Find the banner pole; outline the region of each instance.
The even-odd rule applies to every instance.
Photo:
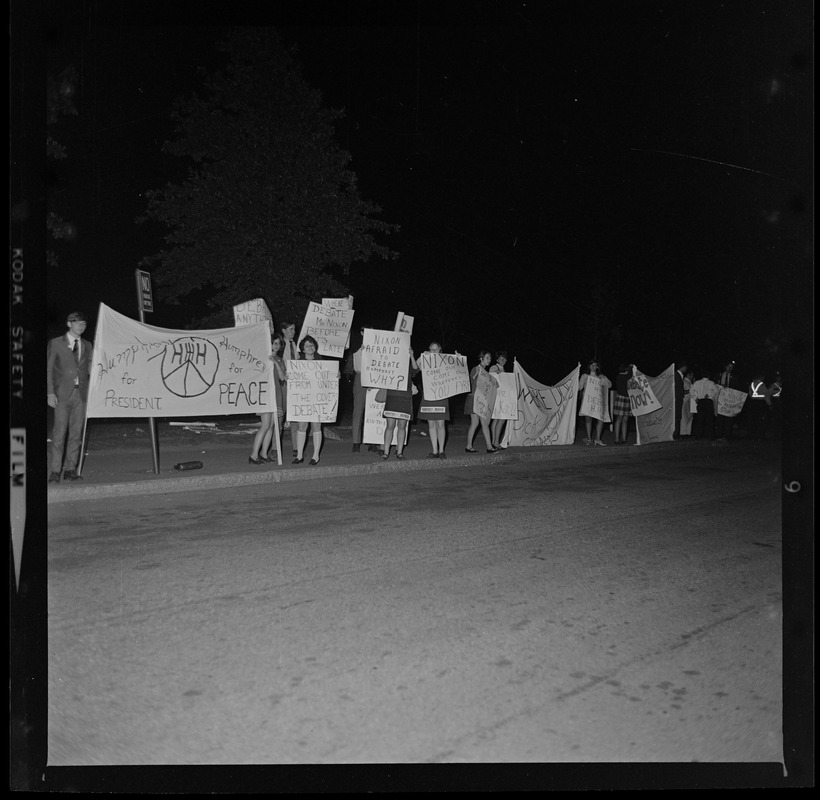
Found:
[[[150,436],[152,445],[153,465],[154,474],[160,474],[158,447],[158,439],[154,417],[148,416]],[[142,296],[139,284],[139,271],[137,271],[136,280],[137,278],[137,285],[139,316],[141,324],[145,324]]]

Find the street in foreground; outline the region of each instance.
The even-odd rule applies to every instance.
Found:
[[[58,505],[49,511],[49,765],[186,764],[306,764],[486,762],[781,762],[781,545],[778,466],[769,454],[738,449],[683,453],[670,450],[642,458],[490,466],[316,481]]]

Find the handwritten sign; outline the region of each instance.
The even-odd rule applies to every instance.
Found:
[[[633,376],[627,380],[627,387],[632,414],[636,417],[650,413],[662,407],[650,385],[646,376],[636,370]]]
[[[344,310],[353,309],[353,305],[354,299],[353,295],[350,295],[346,298],[322,298],[322,305],[331,308]]]
[[[354,310],[348,309],[334,308],[310,301],[298,339],[300,343],[304,337],[309,335],[317,340],[319,355],[341,358],[344,352],[352,324]]]
[[[395,331],[404,332],[411,334],[413,329],[414,317],[408,316],[402,312],[398,312],[394,329]]]
[[[475,383],[475,387],[473,393],[473,412],[483,419],[491,419],[497,390],[497,383],[493,376],[483,370],[478,370],[476,374]]]
[[[374,388],[367,388],[366,393],[363,433],[363,442],[367,444],[374,444],[383,445],[387,421],[383,416],[385,402],[379,402],[376,398],[379,390]],[[398,425],[393,429],[392,446],[397,444],[397,435]],[[409,431],[405,430],[405,442]]]
[[[275,409],[270,352],[270,334],[267,322],[232,328],[190,331],[164,329],[135,321],[100,304],[94,344],[94,362],[92,367],[87,410],[88,417],[172,417],[202,415],[225,415],[267,412]]]
[[[495,402],[492,413],[492,419],[517,419],[518,415],[517,402],[517,391],[516,378],[515,374],[507,373],[493,373],[498,385],[496,392]]]
[[[365,328],[363,339],[361,363],[361,386],[399,390],[407,390],[410,341],[410,333],[395,332]]]
[[[322,298],[322,305],[329,308],[345,310],[349,309],[353,309],[354,295],[350,295],[346,298]],[[350,330],[345,343],[345,349],[350,348]]]
[[[606,422],[611,422],[608,398],[608,386],[597,376],[589,374],[586,376],[586,380],[579,415],[591,417]]]
[[[259,297],[234,306],[233,307],[235,322],[235,326],[241,326],[266,322],[273,323],[273,319],[270,311],[265,301]]]
[[[339,365],[338,361],[314,360],[296,360],[288,359],[286,363],[287,375],[287,398],[286,419],[291,422],[310,421],[335,422],[338,410],[339,390]]]
[[[424,353],[418,360],[418,364],[421,371],[423,387],[423,398],[429,401],[442,399],[469,392],[470,388],[469,373],[466,356],[437,353]]]
[[[716,406],[716,413],[721,416],[728,417],[737,416],[742,409],[748,394],[744,392],[726,387],[720,386]]]

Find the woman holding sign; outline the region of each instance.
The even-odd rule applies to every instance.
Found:
[[[271,339],[272,352],[270,359],[273,363],[273,384],[277,415],[277,422],[280,435],[280,446],[281,444],[281,433],[284,414],[283,385],[286,379],[284,364],[281,354],[284,347],[284,337],[278,332]],[[259,465],[273,462],[276,451],[269,452],[273,436],[273,412],[263,412],[259,414],[261,422],[253,443],[252,454],[249,458],[249,463]]]
[[[596,379],[605,387],[605,391],[611,388],[611,381],[605,376],[601,374],[599,364],[594,360],[589,363],[588,373],[581,375],[579,383],[579,392],[583,393],[591,377]],[[584,415],[587,436],[584,440],[585,444],[590,445],[606,446],[601,439],[604,424],[604,420],[595,418],[596,428],[595,439],[592,439],[592,427],[593,417]]]
[[[403,451],[405,444],[407,423],[412,417],[413,412],[412,389],[412,378],[420,371],[412,349],[409,349],[409,356],[408,373],[404,382],[406,390],[387,389],[385,403],[382,414],[386,421],[386,426],[384,434],[384,448],[381,458],[385,460],[389,459],[394,429],[396,432],[397,460],[404,460]]]
[[[507,420],[505,419],[493,419],[491,425],[491,434],[492,446],[498,450],[501,446],[501,441]],[[505,373],[505,365],[508,361],[506,351],[500,351],[496,353],[496,363],[491,366],[489,370],[491,374]]]
[[[445,423],[449,420],[449,397],[435,400],[427,400],[422,392],[422,397],[419,408],[417,418],[427,420],[432,451],[427,458],[435,458],[446,459],[444,450],[446,435]],[[438,354],[442,352],[441,345],[435,341],[430,343],[427,350],[421,355],[430,354]]]
[[[619,371],[616,377],[616,392],[614,400],[613,412],[615,417],[614,436],[615,444],[627,444],[629,419],[632,415],[627,384],[633,373],[633,365],[624,363],[619,366]]]
[[[492,447],[490,432],[490,425],[497,386],[497,382],[488,369],[492,360],[491,351],[481,350],[479,354],[479,362],[470,373],[470,382],[471,390],[465,401],[464,413],[470,415],[471,421],[467,436],[465,452],[470,453],[477,453],[472,447],[472,442],[477,429],[480,424],[488,453],[498,453],[499,449]]]
[[[321,423],[318,418],[314,421],[297,421],[296,441],[295,442],[297,454],[292,463],[297,464],[303,463],[304,459],[303,455],[306,442],[308,425],[311,431],[313,447],[313,456],[310,462],[311,466],[318,465],[320,452],[322,444],[322,430]],[[316,360],[318,349],[318,343],[312,336],[306,335],[299,344],[300,353],[299,360]]]

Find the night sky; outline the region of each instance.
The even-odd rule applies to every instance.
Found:
[[[646,374],[657,374],[673,361],[686,360],[714,371],[723,360],[735,358],[741,373],[780,367],[799,332],[793,329],[796,306],[811,292],[812,80],[812,3],[793,0],[714,2],[362,2],[281,2],[264,18],[234,2],[50,2],[46,50],[52,66],[74,63],[80,73],[75,117],[64,117],[53,133],[70,155],[57,169],[56,206],[78,226],[76,240],[56,245],[60,266],[48,272],[48,326],[59,334],[67,311],[81,307],[94,319],[100,301],[129,316],[137,316],[134,270],[140,258],[161,248],[160,228],[133,222],[144,210],[143,193],[181,175],[182,161],[161,155],[161,144],[172,135],[170,112],[174,98],[200,89],[198,69],[222,66],[216,46],[230,24],[272,24],[297,45],[306,80],[322,91],[326,105],[346,109],[337,139],[352,155],[361,195],[383,207],[383,220],[401,225],[401,233],[383,239],[401,258],[355,266],[348,279],[356,298],[357,322],[391,329],[398,310],[416,317],[413,347],[421,351],[433,337],[474,360],[479,348],[506,349],[537,379],[551,384],[596,353],[610,375],[622,360],[635,362]],[[156,311],[145,320],[161,327],[186,327],[185,311],[155,295]]]

